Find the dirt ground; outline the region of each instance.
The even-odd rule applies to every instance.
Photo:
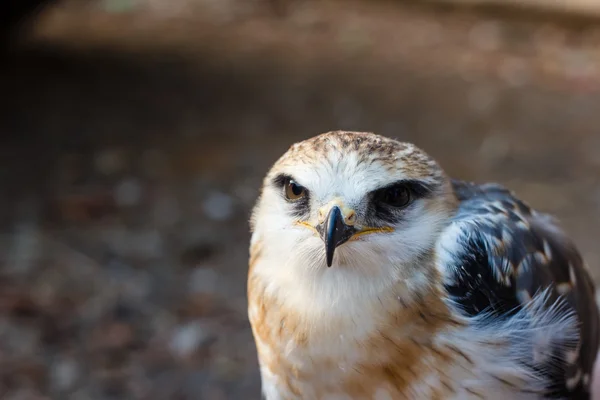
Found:
[[[598,244],[600,209],[600,31],[578,22],[558,25],[541,19],[513,18],[455,10],[380,2],[250,1],[173,1],[168,9],[162,1],[73,2],[43,14],[22,47],[0,61],[0,187],[0,398],[5,399],[257,399],[260,390],[256,356],[246,315],[245,283],[249,234],[247,220],[264,174],[274,160],[293,142],[332,129],[368,130],[416,143],[438,159],[452,176],[470,180],[503,182],[538,209],[557,215],[580,249],[600,281],[600,250]]]

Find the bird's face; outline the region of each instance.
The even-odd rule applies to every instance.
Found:
[[[446,224],[453,207],[448,181],[443,172],[433,160],[413,145],[397,142],[371,133],[343,132],[330,132],[292,146],[277,162],[265,178],[261,196],[253,213],[252,226],[255,233],[259,235],[268,257],[278,257],[281,268],[298,268],[307,270],[348,269],[360,271],[366,274],[386,273],[385,269],[412,263],[432,248],[440,231]]]

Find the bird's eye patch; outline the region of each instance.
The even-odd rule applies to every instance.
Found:
[[[287,199],[291,201],[295,201],[300,199],[305,196],[307,191],[304,187],[300,185],[292,179],[287,179],[284,186],[285,195]]]
[[[378,190],[374,194],[373,199],[377,202],[393,207],[398,208],[404,207],[410,203],[412,195],[408,187],[402,184],[398,184],[400,185],[395,185]]]
[[[301,185],[292,177],[288,175],[278,175],[274,180],[274,186],[281,188],[281,189],[287,201],[297,201],[304,198],[308,195],[308,191],[305,187]]]
[[[393,207],[400,208],[408,206],[414,199],[426,197],[431,194],[433,190],[431,186],[423,182],[411,180],[407,180],[403,181],[400,181],[379,189],[372,192],[372,197],[375,202]]]
[[[397,212],[407,207],[417,199],[427,197],[433,193],[433,187],[421,181],[409,180],[405,180],[394,183],[371,192],[371,210],[370,214],[374,221],[384,221],[387,223],[395,223],[403,217]]]
[[[305,187],[301,185],[291,176],[282,174],[277,176],[273,181],[274,186],[279,190],[281,190],[282,196],[289,203],[293,206],[292,211],[293,215],[297,217],[302,217],[308,214],[309,210],[309,191]]]

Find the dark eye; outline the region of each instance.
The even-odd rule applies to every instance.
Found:
[[[302,186],[298,184],[292,179],[286,179],[284,186],[285,195],[287,199],[293,201],[298,200],[302,198],[306,195],[306,189]]]
[[[395,207],[403,207],[409,204],[411,200],[411,195],[410,191],[406,186],[402,185],[394,186],[380,190],[377,194],[377,200],[390,206]]]

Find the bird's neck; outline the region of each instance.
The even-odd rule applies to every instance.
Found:
[[[372,279],[341,270],[328,269],[315,274],[308,280],[290,273],[276,276],[267,264],[269,260],[259,260],[261,251],[258,246],[252,248],[248,281],[249,313],[254,328],[266,332],[276,332],[292,341],[301,342],[327,343],[329,338],[337,342],[341,332],[345,332],[348,339],[362,340],[390,325],[402,327],[395,335],[401,334],[402,329],[407,337],[417,334],[423,335],[435,332],[435,327],[449,320],[449,309],[442,299],[440,279],[431,259],[424,258],[419,266],[413,266],[414,274],[408,279]]]
[[[342,393],[355,398],[373,398],[375,387],[390,388],[390,398],[412,398],[413,388],[411,382],[418,385],[419,377],[428,375],[432,371],[423,364],[434,357],[436,337],[456,323],[443,300],[442,289],[432,261],[425,262],[418,268],[414,266],[415,273],[412,279],[400,279],[382,283],[374,279],[355,280],[341,270],[327,270],[307,281],[291,274],[277,274],[277,269],[286,264],[274,265],[257,244],[252,248],[248,281],[249,316],[256,345],[261,371],[263,391],[269,399],[319,398]],[[450,357],[440,360],[439,369],[444,370],[450,363]]]

